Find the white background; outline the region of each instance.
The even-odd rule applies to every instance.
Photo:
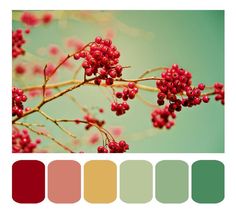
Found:
[[[0,140],[0,213],[35,214],[46,212],[65,213],[87,213],[89,212],[98,214],[111,213],[133,212],[138,213],[161,213],[166,214],[173,213],[190,214],[200,213],[207,214],[235,213],[236,209],[236,142],[234,133],[235,131],[236,108],[235,81],[236,63],[235,45],[236,33],[235,31],[236,9],[230,1],[218,0],[167,0],[163,1],[139,0],[87,0],[82,2],[78,0],[2,0],[0,11]],[[225,119],[226,123],[225,128],[225,154],[141,154],[107,155],[103,156],[99,154],[41,154],[13,155],[11,152],[11,52],[11,10],[28,10],[30,9],[59,10],[71,9],[75,10],[90,9],[134,9],[171,10],[184,9],[188,10],[205,9],[203,10],[214,9],[225,10],[225,72],[226,94]],[[141,159],[150,161],[154,166],[159,160],[176,159],[186,161],[191,168],[192,162],[202,159],[214,159],[222,161],[225,165],[225,197],[224,201],[218,204],[197,204],[191,198],[191,193],[188,201],[182,204],[162,204],[156,201],[154,196],[151,202],[144,204],[127,204],[122,202],[119,198],[119,187],[116,201],[110,204],[90,204],[83,200],[83,193],[81,200],[74,204],[53,204],[46,198],[42,203],[33,205],[27,204],[17,204],[11,198],[11,166],[14,161],[19,159],[36,159],[41,160],[46,164],[55,159],[71,159],[76,160],[83,166],[86,161],[94,159],[108,159],[112,160],[118,165],[123,161],[129,159]]]

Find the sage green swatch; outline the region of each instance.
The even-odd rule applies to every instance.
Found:
[[[151,200],[153,196],[153,178],[152,165],[148,161],[140,160],[131,160],[123,162],[120,166],[120,196],[121,200],[127,203],[145,203]]]
[[[224,165],[220,161],[212,160],[199,160],[201,161],[196,161],[192,166],[192,197],[195,202],[202,203],[217,203],[223,200],[224,198]]]
[[[156,199],[161,202],[164,203],[181,203],[187,200],[188,198],[188,166],[185,162],[178,160],[166,160],[159,162],[156,166]]]

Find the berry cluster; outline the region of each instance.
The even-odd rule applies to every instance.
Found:
[[[121,140],[121,141],[118,142],[120,143],[113,141],[109,142],[108,145],[108,150],[107,148],[103,146],[99,146],[97,149],[98,153],[123,153],[127,151],[125,150],[129,150],[129,146],[125,141]]]
[[[32,13],[28,12],[24,12],[21,17],[21,22],[29,26],[36,26],[39,22],[38,18]]]
[[[40,24],[40,22],[43,24],[48,24],[52,21],[53,17],[54,16],[50,13],[46,13],[44,14],[40,17],[39,17],[32,13],[28,12],[24,12],[21,17],[21,22],[28,26],[34,27],[35,26],[39,24]]]
[[[180,93],[184,93],[187,89],[187,88],[191,86],[191,78],[192,76],[190,72],[183,70],[185,69],[180,69],[178,65],[174,64],[172,67],[161,74],[162,78],[161,80],[156,80],[156,85],[157,87],[160,91],[157,96],[158,99],[157,102],[159,105],[163,105],[166,99],[174,103],[179,106],[179,101],[177,98],[176,94]]]
[[[12,133],[12,152],[15,153],[32,153],[33,151],[37,146],[37,145],[41,143],[41,141],[40,139],[36,139],[35,143],[34,141],[33,143],[28,132],[25,128],[24,130],[21,131],[17,130],[13,130]]]
[[[102,127],[105,123],[105,121],[104,120],[100,120],[96,118],[89,114],[87,114],[84,116],[84,120],[88,122],[88,123],[85,127],[86,130],[89,130],[93,125],[94,124],[95,124],[100,127]],[[76,119],[75,122],[77,124],[79,124],[80,123],[80,119]]]
[[[111,103],[111,111],[117,112],[116,113],[116,115],[119,116],[125,114],[126,111],[130,109],[130,108],[127,102],[125,102],[129,99],[134,99],[136,95],[138,92],[138,88],[136,87],[134,82],[129,82],[128,85],[128,87],[125,87],[122,92],[116,92],[116,98],[121,99],[123,99],[123,101],[122,103],[114,102]]]
[[[205,86],[204,84],[200,83],[197,88],[188,87],[187,91],[186,92],[187,98],[183,98],[181,102],[182,106],[187,107],[191,107],[196,105],[200,105],[203,100],[204,103],[208,103],[210,99],[209,98],[207,95],[203,95],[202,97],[201,92],[201,90],[204,90]],[[204,89],[201,89],[202,88]]]
[[[174,125],[174,121],[169,119],[174,119],[176,118],[176,114],[174,112],[170,112],[169,110],[169,106],[167,105],[162,109],[155,109],[151,114],[151,120],[155,128],[160,128],[167,127],[165,128],[169,129]]]
[[[112,41],[108,39],[104,39],[104,40],[100,37],[96,37],[94,42],[90,45],[88,50],[84,50],[80,52],[75,54],[74,57],[75,60],[79,60],[80,58],[84,58],[82,65],[85,71],[85,76],[90,76],[95,75],[96,79],[94,80],[95,84],[100,85],[102,80],[104,80],[107,86],[108,85],[112,85],[114,80],[114,78],[123,76],[122,75],[122,70],[123,70],[122,66],[118,64],[119,62],[120,53],[117,49],[116,46],[112,45]]]
[[[12,90],[12,116],[16,116],[17,115],[18,117],[22,117],[23,116],[23,112],[24,108],[23,103],[24,102],[27,100],[27,96],[25,95],[24,94],[23,90],[19,89],[20,88],[13,87]]]
[[[19,55],[23,55],[25,54],[25,50],[22,47],[25,43],[26,42],[23,36],[23,31],[20,29],[15,30],[17,31],[12,31],[12,56],[13,58],[17,58]]]
[[[224,99],[224,85],[222,83],[218,83],[218,82],[214,84],[214,92],[216,96],[215,95],[215,100],[217,101],[221,101],[221,103],[223,106],[225,102]]]
[[[177,112],[181,111],[182,107],[182,106],[187,107],[191,107],[197,105],[199,105],[202,101],[206,103],[210,100],[209,99],[207,95],[202,96],[201,93],[205,88],[205,84],[201,83],[196,87],[191,86],[192,82],[191,77],[192,79],[192,74],[189,72],[181,68],[176,64],[173,64],[171,68],[162,73],[162,78],[161,80],[157,80],[156,85],[157,87],[160,91],[157,96],[157,102],[159,105],[163,105],[165,103],[165,99],[169,101],[170,102],[169,109],[170,112],[179,111]],[[185,95],[188,97],[184,98],[180,98],[176,95]]]

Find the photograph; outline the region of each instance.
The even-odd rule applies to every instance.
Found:
[[[142,11],[116,10],[112,11],[48,10],[12,10],[12,153],[224,153],[224,49],[224,10],[150,10]]]

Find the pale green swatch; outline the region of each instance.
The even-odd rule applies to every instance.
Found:
[[[156,199],[161,202],[164,203],[181,203],[187,200],[188,198],[188,166],[185,162],[177,160],[166,160],[159,162],[156,166]]]
[[[122,201],[129,203],[145,203],[151,200],[152,198],[153,190],[152,192],[153,186],[153,181],[152,176],[153,178],[152,166],[149,162],[141,160],[129,160],[131,161],[126,161],[121,164],[120,169],[120,197]]]

